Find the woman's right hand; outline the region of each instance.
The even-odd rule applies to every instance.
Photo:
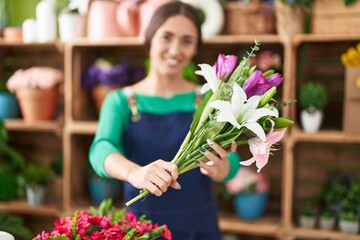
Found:
[[[180,189],[180,185],[177,181],[178,175],[178,168],[176,164],[159,159],[147,165],[142,167],[138,166],[131,170],[128,176],[128,182],[135,187],[139,189],[143,189],[144,188],[149,190],[153,194],[157,196],[161,196],[165,192],[166,192],[169,186],[175,189]]]

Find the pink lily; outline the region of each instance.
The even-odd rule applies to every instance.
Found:
[[[277,87],[283,80],[283,76],[278,73],[276,73],[267,78],[263,76],[261,71],[257,70],[256,69],[249,77],[243,85],[242,87],[245,92],[249,98],[250,97],[256,95],[261,95],[263,94],[272,87]]]
[[[286,130],[287,129],[282,130],[268,133],[266,136],[266,141],[262,141],[261,139],[257,137],[251,138],[248,142],[250,149],[251,152],[253,156],[251,159],[243,161],[240,162],[240,164],[245,166],[249,166],[255,162],[258,169],[257,172],[261,172],[260,171],[267,163],[269,158],[270,152],[272,150],[272,145],[280,141],[284,135]]]
[[[230,77],[235,68],[236,68],[237,64],[238,57],[234,55],[229,55],[219,54],[218,58],[213,67],[214,68],[216,72],[216,76],[223,81],[227,81],[229,77]]]

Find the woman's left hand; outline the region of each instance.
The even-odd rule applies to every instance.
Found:
[[[220,181],[226,178],[228,174],[230,169],[230,165],[228,160],[227,157],[229,152],[235,152],[237,148],[237,146],[236,142],[233,142],[230,147],[230,148],[226,150],[213,141],[209,139],[207,141],[209,146],[218,154],[215,154],[203,148],[200,149],[201,153],[209,160],[205,163],[199,160],[195,162],[198,164],[196,165],[200,167],[200,169],[201,173],[210,177],[216,181]]]

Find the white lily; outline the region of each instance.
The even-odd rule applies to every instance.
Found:
[[[200,91],[202,94],[206,92],[211,89],[213,93],[216,91],[221,81],[218,77],[217,79],[216,73],[213,67],[207,64],[199,64],[198,66],[202,69],[200,70],[195,71],[195,73],[204,77],[207,82],[202,86]]]
[[[266,108],[257,108],[260,100],[261,96],[252,96],[251,98],[247,99],[246,93],[244,91],[238,84],[234,84],[233,89],[233,94],[230,102],[221,100],[216,100],[210,103],[209,106],[219,110],[217,118],[217,122],[229,122],[235,127],[239,129],[245,127],[251,131],[259,137],[262,141],[266,141],[266,137],[265,133],[263,129],[257,121],[259,119],[265,116],[272,116],[276,117],[279,113]]]

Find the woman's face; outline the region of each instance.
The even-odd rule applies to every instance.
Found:
[[[183,68],[186,66],[196,53],[198,40],[197,30],[194,24],[186,17],[179,14],[171,17],[166,20],[155,33],[151,41],[150,53],[151,65],[151,71],[155,71],[162,75],[177,75],[181,76]]]

